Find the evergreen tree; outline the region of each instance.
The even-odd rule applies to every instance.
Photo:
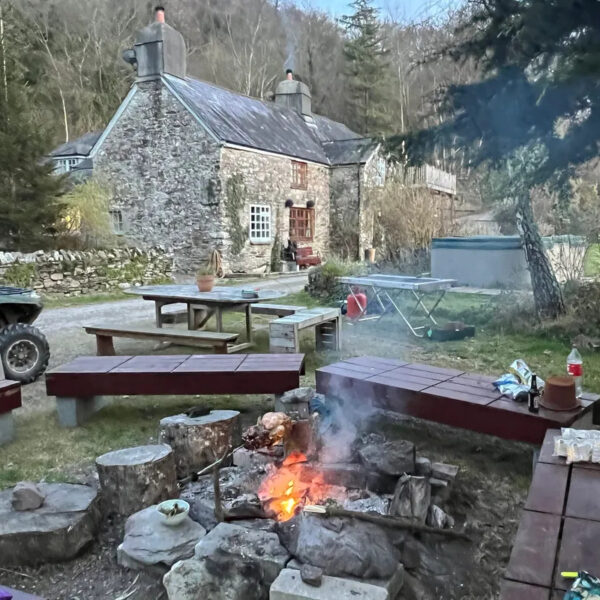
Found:
[[[64,185],[64,178],[53,175],[53,166],[43,158],[50,148],[50,139],[46,127],[36,119],[36,113],[29,86],[27,61],[31,59],[31,43],[28,30],[18,10],[13,5],[0,0],[0,245],[13,249],[28,251],[48,246],[61,210],[60,198]]]
[[[345,29],[346,35],[344,50],[346,65],[347,86],[351,117],[350,124],[359,132],[365,134],[383,134],[389,127],[389,118],[384,111],[387,105],[389,85],[388,86],[389,74],[382,26],[378,18],[378,10],[373,5],[371,0],[355,0],[351,3],[354,13],[343,17],[339,20]]]
[[[560,289],[544,251],[531,208],[530,190],[535,185],[550,183],[562,193],[565,204],[570,192],[568,184],[576,166],[598,156],[600,148],[600,88],[598,84],[600,72],[600,2],[592,0],[482,0],[472,4],[472,12],[455,33],[457,42],[441,53],[459,62],[474,60],[483,71],[483,80],[449,87],[444,91],[443,112],[451,117],[439,125],[416,133],[407,139],[399,136],[390,140],[390,149],[400,156],[407,156],[412,161],[420,161],[430,154],[439,143],[455,147],[459,144],[473,166],[484,164],[507,173],[506,197],[513,200],[530,270],[537,310],[541,316],[555,317],[565,311]]]

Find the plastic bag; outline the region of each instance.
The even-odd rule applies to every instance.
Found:
[[[531,377],[533,373],[526,363],[521,359],[517,359],[510,365],[508,373],[502,375],[499,379],[494,382],[494,386],[504,395],[516,400],[519,393],[527,393],[531,386]],[[544,387],[544,381],[539,377],[537,377],[537,385],[540,390]]]
[[[577,573],[577,577],[572,585],[571,590],[567,592],[564,597],[564,600],[600,600],[600,579],[597,578],[584,571]]]

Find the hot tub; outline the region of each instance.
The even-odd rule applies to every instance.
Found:
[[[431,276],[437,278],[448,278],[457,280],[459,284],[473,287],[515,289],[531,288],[531,281],[521,240],[518,236],[475,236],[471,237],[433,238],[431,257]]]

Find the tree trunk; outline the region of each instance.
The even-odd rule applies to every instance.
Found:
[[[565,313],[565,307],[561,289],[544,249],[542,240],[535,222],[529,193],[521,193],[517,201],[517,221],[524,247],[527,262],[530,272],[536,311],[540,318],[555,318]]]

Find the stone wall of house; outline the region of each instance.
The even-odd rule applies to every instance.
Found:
[[[355,260],[359,258],[359,214],[361,181],[362,177],[362,168],[357,165],[348,165],[332,168],[330,178],[330,198],[331,208],[330,231],[331,246],[335,253],[344,258]]]
[[[76,251],[41,251],[26,254],[18,253],[0,252],[0,285],[32,288],[45,295],[62,296],[75,296],[124,289],[136,285],[171,282],[173,270],[173,254],[159,248],[143,250],[136,248],[119,248],[110,250]]]
[[[325,257],[329,250],[329,222],[330,216],[329,167],[308,162],[308,184],[306,190],[292,189],[292,161],[288,158],[255,151],[237,149],[224,147],[221,152],[221,179],[224,240],[222,249],[223,261],[226,272],[268,272],[279,260],[279,246],[287,244],[289,235],[289,211],[285,206],[286,200],[291,199],[296,207],[305,207],[308,201],[314,201],[315,219],[314,239],[310,242],[299,243],[299,247],[310,246]],[[270,243],[251,243],[249,237],[250,205],[270,206],[271,210],[272,239]]]
[[[104,141],[95,159],[95,176],[104,179],[113,189],[113,209],[122,212],[124,235],[131,243],[144,248],[160,245],[173,250],[176,270],[180,272],[192,272],[205,262],[210,252],[221,247],[224,237],[219,202],[219,146],[186,109],[160,82],[137,83],[137,91]]]

